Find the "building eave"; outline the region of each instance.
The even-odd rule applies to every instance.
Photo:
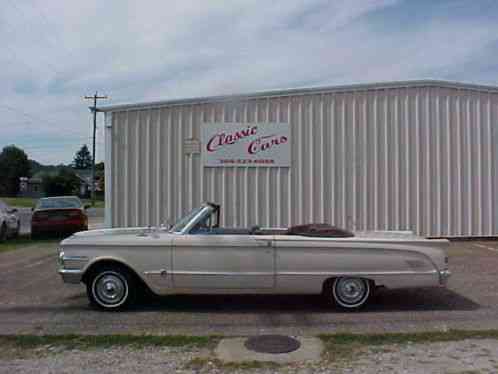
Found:
[[[262,98],[281,97],[296,95],[302,95],[351,92],[401,88],[424,87],[450,88],[452,89],[478,91],[488,93],[498,93],[498,86],[484,85],[470,83],[440,80],[424,79],[426,80],[416,80],[384,82],[331,86],[310,87],[283,89],[255,92],[251,93],[198,97],[157,101],[148,102],[130,103],[111,105],[98,108],[98,112],[115,112],[146,109],[152,109],[171,106],[200,104],[246,100]]]

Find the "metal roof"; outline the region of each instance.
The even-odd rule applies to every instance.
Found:
[[[117,104],[100,107],[97,110],[101,112],[113,112],[130,110],[149,109],[170,106],[219,102],[247,99],[288,96],[340,92],[352,92],[359,91],[417,87],[433,87],[459,89],[476,91],[494,93],[498,93],[498,86],[484,85],[460,82],[427,79],[425,80],[397,81],[331,86],[325,86],[296,88],[264,91],[249,93],[199,97],[146,102]]]

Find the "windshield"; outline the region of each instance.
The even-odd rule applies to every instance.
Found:
[[[204,209],[204,205],[200,207],[193,210],[185,216],[175,223],[175,225],[171,228],[170,232],[181,232],[186,225],[200,212]]]
[[[63,198],[50,198],[40,199],[37,205],[37,209],[54,209],[75,208],[81,208],[82,204],[80,200],[76,197],[65,197]]]
[[[211,215],[216,211],[215,207],[209,204],[205,204],[200,207],[193,210],[188,214],[182,218],[171,228],[170,232],[180,233],[180,232],[184,233],[191,232],[196,226],[197,228],[206,226],[210,220]]]

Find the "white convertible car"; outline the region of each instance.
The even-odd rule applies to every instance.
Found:
[[[148,289],[159,295],[213,293],[261,294],[324,294],[326,298],[344,308],[355,309],[365,304],[376,287],[402,288],[444,286],[449,275],[448,258],[444,249],[448,244],[448,240],[428,240],[405,231],[350,232],[324,224],[299,225],[286,229],[253,227],[249,229],[220,227],[220,206],[207,202],[180,220],[171,228],[133,228],[96,230],[77,233],[62,242],[59,251],[59,271],[65,283],[85,283],[90,304],[105,310],[119,310],[131,305],[137,296]]]

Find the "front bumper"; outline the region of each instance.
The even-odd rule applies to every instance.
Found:
[[[73,269],[59,269],[59,271],[58,271],[62,278],[64,283],[78,284],[81,282],[83,273],[81,270]]]
[[[444,269],[446,270],[439,271],[439,277],[440,283],[443,287],[444,286],[448,283],[447,282],[451,275],[451,271],[448,269]]]
[[[65,255],[64,250],[59,250],[58,261],[58,266],[59,268],[58,273],[62,276],[63,282],[68,283],[77,284],[81,282],[83,277],[83,270],[88,260],[88,256],[71,256]]]

